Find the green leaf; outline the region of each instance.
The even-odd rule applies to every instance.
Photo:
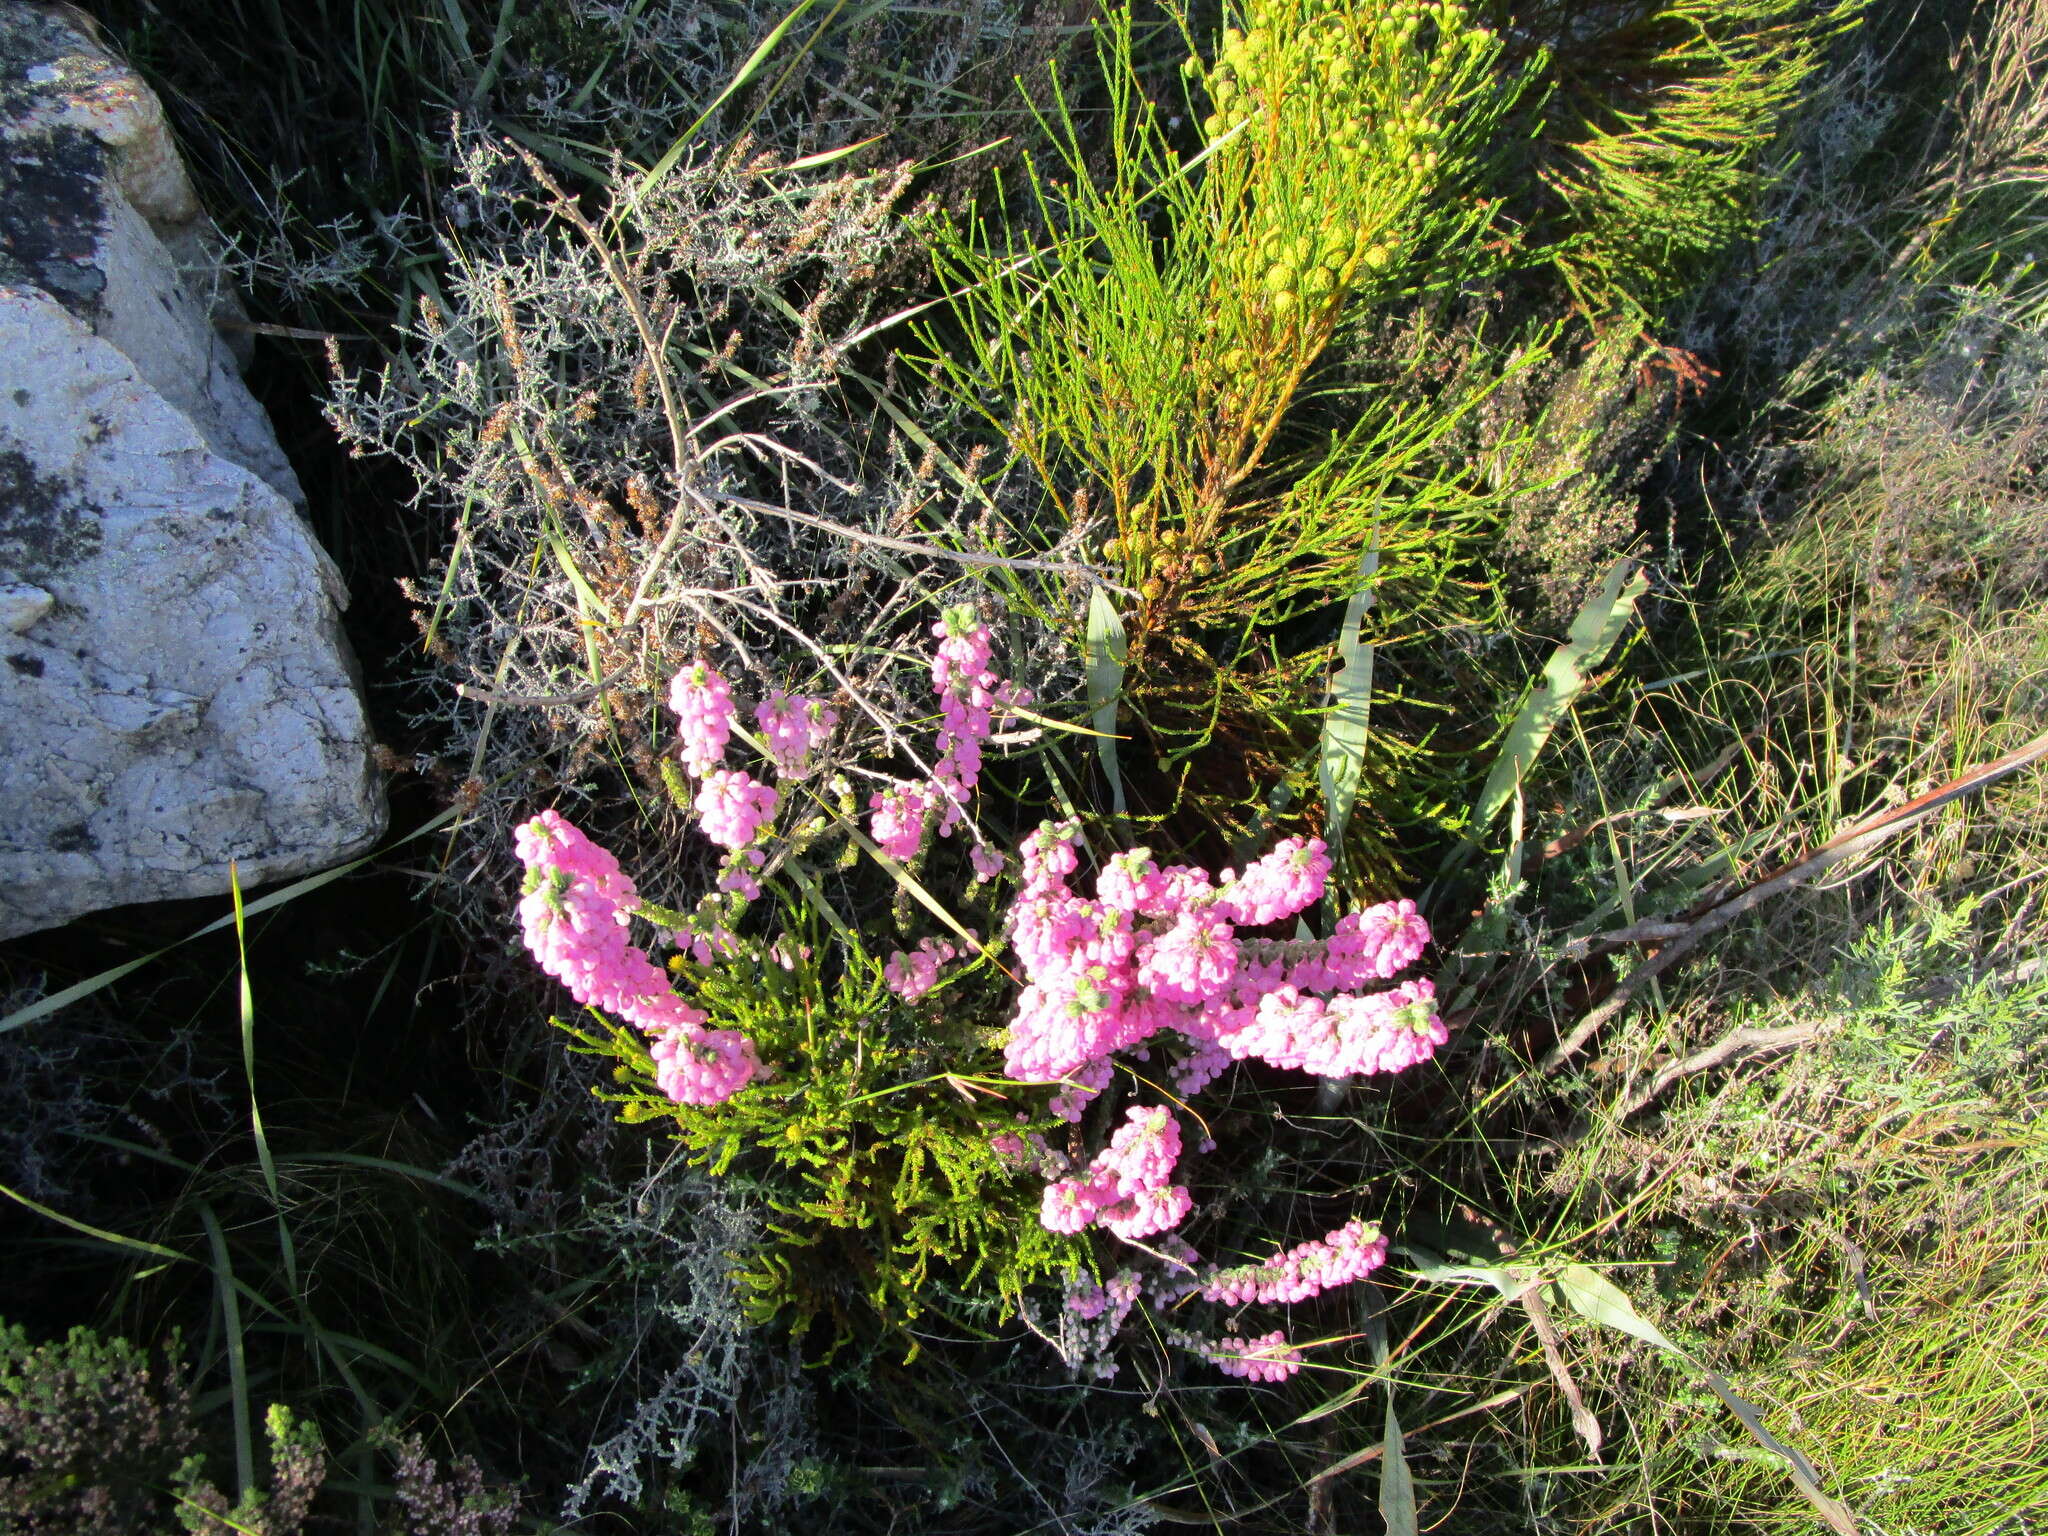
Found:
[[[1666,1351],[1683,1361],[1697,1365],[1693,1358],[1638,1312],[1626,1294],[1600,1273],[1585,1265],[1566,1265],[1559,1273],[1556,1282],[1565,1300],[1583,1316],[1596,1323],[1630,1335]]]
[[[1379,1509],[1385,1524],[1386,1536],[1419,1536],[1420,1527],[1412,1475],[1405,1458],[1403,1432],[1395,1410],[1390,1380],[1388,1387],[1384,1429],[1384,1455],[1379,1494]]]
[[[254,1485],[254,1459],[246,1346],[237,1293],[239,1289],[221,1225],[210,1204],[200,1202],[199,1211],[210,1245],[229,1363],[233,1436],[238,1496],[246,1501]]]
[[[1377,1286],[1368,1284],[1364,1330],[1375,1365],[1375,1374],[1382,1377],[1386,1398],[1383,1433],[1379,1507],[1388,1536],[1419,1536],[1419,1522],[1412,1475],[1405,1458],[1405,1437],[1394,1406],[1395,1383],[1391,1374],[1389,1342]]]
[[[1773,1435],[1764,1424],[1759,1410],[1736,1392],[1726,1379],[1707,1369],[1637,1312],[1627,1295],[1600,1273],[1584,1265],[1569,1265],[1559,1272],[1557,1286],[1569,1304],[1589,1320],[1632,1336],[1665,1351],[1701,1372],[1708,1387],[1729,1407],[1755,1442],[1782,1462],[1796,1489],[1839,1536],[1859,1536],[1859,1528],[1849,1508],[1820,1489],[1818,1471],[1804,1454]]]
[[[189,942],[233,925],[237,918],[232,911],[165,946],[133,960],[126,961],[0,1017],[0,1033],[6,1033],[49,1016],[113,984]],[[247,916],[273,909],[370,865],[390,851],[440,830],[461,815],[459,808],[450,808],[401,838],[345,864],[314,874],[246,904]]]
[[[1567,640],[1549,657],[1542,678],[1509,729],[1473,813],[1468,835],[1477,840],[1511,799],[1560,720],[1586,686],[1588,672],[1604,660],[1632,616],[1638,599],[1648,590],[1648,579],[1637,562],[1626,558],[1617,562],[1574,619]]]
[[[1333,703],[1322,732],[1319,777],[1326,808],[1326,841],[1334,857],[1341,860],[1342,833],[1354,809],[1361,779],[1369,725],[1374,662],[1374,646],[1360,641],[1362,622],[1375,597],[1379,550],[1376,540],[1369,543],[1361,558],[1357,586],[1347,604],[1337,646],[1339,669],[1333,681]]]
[[[1095,729],[1100,735],[1097,745],[1103,769],[1111,790],[1113,811],[1119,818],[1127,812],[1116,747],[1117,712],[1128,653],[1125,629],[1105,589],[1096,585],[1091,593],[1086,645],[1088,695]]]

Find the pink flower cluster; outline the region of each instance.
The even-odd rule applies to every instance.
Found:
[[[883,853],[900,861],[907,861],[915,857],[922,845],[924,821],[930,803],[925,791],[915,786],[903,786],[874,793],[870,798],[872,837]]]
[[[1353,1220],[1320,1239],[1305,1243],[1256,1264],[1211,1270],[1205,1275],[1202,1296],[1209,1301],[1229,1305],[1256,1303],[1288,1304],[1306,1300],[1324,1291],[1364,1278],[1384,1263],[1388,1245],[1377,1224]]]
[[[991,669],[992,637],[969,604],[946,609],[931,631],[939,641],[932,660],[932,677],[942,716],[936,739],[940,754],[934,770],[945,800],[938,835],[949,836],[962,820],[969,795],[977,783],[982,760],[982,744],[993,732],[995,710],[1011,711],[1032,701],[1029,692],[1002,680]]]
[[[1049,1230],[1072,1233],[1097,1223],[1122,1239],[1136,1240],[1169,1230],[1185,1218],[1192,1206],[1188,1189],[1170,1182],[1181,1152],[1181,1131],[1171,1112],[1162,1107],[1132,1107],[1107,1148],[1094,1159],[1082,1177],[1057,1179],[1048,1184],[1043,1197],[1041,1221]]]
[[[1250,1339],[1231,1336],[1210,1340],[1184,1339],[1178,1340],[1208,1357],[1223,1374],[1253,1381],[1279,1382],[1292,1376],[1302,1369],[1303,1357],[1299,1350],[1290,1347],[1283,1331],[1273,1330],[1267,1334]]]
[[[732,851],[742,848],[754,840],[761,826],[772,820],[780,799],[775,788],[759,783],[744,771],[715,769],[706,774],[694,802],[701,829],[710,840]]]
[[[627,924],[639,901],[637,890],[612,856],[551,809],[515,830],[515,849],[528,874],[519,910],[526,946],[544,970],[561,981],[580,1004],[613,1013],[649,1034],[660,1089],[678,1104],[709,1105],[728,1099],[761,1070],[752,1041],[738,1032],[703,1029],[707,1016],[671,991],[665,973],[630,940]]]
[[[680,670],[671,681],[668,702],[678,721],[678,757],[688,774],[703,781],[692,803],[701,829],[711,841],[736,852],[754,841],[773,819],[780,802],[779,791],[745,772],[722,767],[737,710],[729,682],[701,657]],[[812,752],[826,741],[840,718],[824,700],[777,691],[755,707],[755,716],[762,729],[768,756],[780,775],[795,776],[807,771]],[[720,889],[750,900],[760,893],[754,877],[763,860],[728,858],[721,870]]]
[[[958,957],[960,953],[952,943],[934,938],[925,938],[914,952],[895,952],[884,968],[885,985],[905,1001],[916,1001],[930,991],[938,982],[942,965]]]
[[[694,777],[702,777],[722,763],[736,708],[726,679],[701,658],[680,670],[671,681],[668,702],[679,721],[679,755],[684,768]]]
[[[1024,877],[1006,920],[1027,981],[1010,1028],[1005,1067],[1023,1081],[1084,1081],[1117,1051],[1132,1049],[1164,1029],[1174,1031],[1194,1047],[1176,1068],[1182,1087],[1199,1086],[1215,1076],[1226,1060],[1251,1057],[1323,1075],[1397,1070],[1429,1056],[1446,1038],[1426,980],[1374,995],[1358,991],[1411,964],[1428,941],[1428,929],[1410,901],[1388,903],[1342,918],[1329,939],[1285,942],[1240,938],[1237,930],[1291,917],[1321,897],[1330,866],[1321,840],[1290,838],[1239,874],[1227,869],[1215,883],[1200,867],[1156,865],[1144,848],[1110,858],[1096,880],[1093,900],[1076,894],[1068,882],[1079,866],[1073,825],[1047,823],[1024,844]]]
[[[780,773],[790,777],[806,771],[812,750],[824,744],[840,719],[824,700],[776,691],[756,706],[755,714],[772,761]]]
[[[922,848],[927,815],[936,808],[939,813],[938,834],[945,838],[961,825],[982,764],[982,745],[994,731],[997,715],[1031,703],[1030,692],[999,678],[991,668],[993,646],[991,634],[968,604],[947,609],[930,631],[937,639],[930,670],[942,717],[936,735],[935,791],[904,785],[870,795],[871,833],[877,845],[890,857],[908,861]],[[1001,870],[1001,855],[978,844],[970,853],[977,882],[991,878]]]

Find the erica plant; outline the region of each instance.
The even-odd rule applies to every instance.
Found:
[[[578,1034],[620,1061],[620,1081],[648,1080],[673,1110],[629,1093],[629,1118],[666,1114],[716,1169],[732,1165],[746,1137],[727,1132],[777,1105],[776,1157],[827,1161],[847,1119],[817,1118],[827,1100],[851,1108],[891,1099],[887,1132],[901,1150],[889,1176],[800,1207],[816,1220],[844,1228],[917,1222],[919,1135],[944,1133],[936,1158],[953,1197],[968,1182],[1002,1228],[1009,1301],[1022,1301],[1020,1273],[1065,1279],[1056,1343],[1075,1367],[1106,1376],[1108,1346],[1140,1299],[1155,1307],[1289,1305],[1371,1273],[1387,1252],[1377,1225],[1355,1218],[1317,1240],[1247,1265],[1207,1264],[1178,1231],[1197,1214],[1186,1154],[1215,1151],[1188,1102],[1240,1060],[1327,1077],[1394,1073],[1429,1058],[1447,1038],[1427,979],[1387,984],[1419,957],[1431,935],[1411,900],[1346,913],[1318,938],[1297,920],[1323,898],[1332,863],[1321,839],[1289,837],[1241,870],[1158,863],[1143,846],[1104,857],[1087,883],[1079,822],[1044,822],[1006,859],[972,817],[985,742],[1031,695],[995,672],[992,634],[971,608],[959,607],[934,624],[931,681],[939,710],[932,766],[920,779],[886,779],[868,798],[868,841],[854,827],[852,796],[832,754],[838,715],[828,701],[775,690],[754,708],[759,736],[740,729],[741,706],[723,675],[701,658],[673,678],[678,797],[725,856],[715,891],[689,915],[643,904],[617,861],[552,810],[520,827],[515,844],[528,873],[521,913],[528,949],[578,1002],[617,1021],[612,1039]],[[837,957],[823,964],[803,933],[755,934],[745,915],[784,866],[807,899],[819,899],[802,860],[831,838],[926,872],[930,840],[961,834],[972,847],[967,882],[977,886],[1014,867],[994,943],[961,926],[878,963],[836,916]],[[1300,1369],[1303,1356],[1280,1331],[1244,1338],[1169,1328],[1164,1336],[1233,1375],[1275,1381]],[[1114,1084],[1121,1063],[1134,1089],[1091,1153],[1085,1111]],[[667,970],[631,937],[636,917],[679,952]],[[988,1241],[933,1253],[987,1263]],[[752,744],[758,763],[728,766],[735,738]],[[876,1083],[868,1075],[893,1049],[900,1076]],[[832,1043],[834,1032],[859,1042],[851,1069]],[[1158,1052],[1170,1090],[1137,1069]],[[844,974],[834,1017],[824,973]],[[796,821],[800,795],[828,812]],[[685,972],[698,978],[693,997],[675,989]]]

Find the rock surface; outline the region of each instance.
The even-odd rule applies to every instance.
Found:
[[[231,313],[206,223],[147,86],[45,10],[0,0],[0,938],[36,930],[111,904],[223,892],[232,860],[245,886],[330,865],[366,848],[383,830],[385,811],[351,656],[339,625],[345,586],[299,515],[300,487],[214,322]]]

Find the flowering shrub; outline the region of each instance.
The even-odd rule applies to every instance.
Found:
[[[829,816],[777,835],[785,794],[726,762],[740,708],[723,676],[701,659],[677,674],[668,699],[678,722],[677,758],[698,789],[675,794],[726,854],[717,891],[689,916],[643,905],[618,863],[551,810],[519,829],[515,843],[529,874],[520,912],[530,950],[578,1001],[623,1022],[569,1027],[584,1049],[614,1058],[625,1119],[667,1118],[694,1157],[719,1175],[781,1171],[763,1190],[786,1220],[753,1283],[760,1318],[787,1305],[852,1326],[830,1287],[799,1275],[794,1254],[834,1233],[870,1236],[846,1251],[868,1304],[887,1319],[912,1318],[935,1261],[969,1281],[988,1272],[1005,1309],[1043,1278],[1067,1279],[1067,1312],[1055,1341],[1073,1365],[1107,1376],[1101,1357],[1141,1295],[1156,1307],[1288,1305],[1370,1274],[1387,1253],[1379,1228],[1358,1220],[1262,1262],[1207,1266],[1176,1231],[1194,1212],[1178,1104],[1134,1102],[1092,1157],[1079,1127],[1089,1104],[1112,1086],[1118,1057],[1164,1048],[1173,1086],[1191,1096],[1240,1059],[1329,1077],[1396,1072],[1429,1058],[1447,1037],[1427,979],[1381,987],[1420,957],[1430,932],[1410,900],[1343,915],[1324,939],[1256,933],[1299,916],[1322,898],[1332,864],[1320,839],[1289,837],[1241,870],[1158,864],[1142,846],[1108,857],[1082,895],[1080,824],[1046,822],[1024,840],[1002,930],[1022,976],[1016,993],[996,979],[995,948],[931,937],[879,965],[839,918],[839,961],[828,975],[811,945],[739,937],[740,916],[781,862],[827,835]],[[932,685],[940,706],[934,767],[925,783],[895,783],[869,797],[872,845],[893,861],[920,859],[929,833],[970,832],[976,885],[1005,867],[968,814],[995,719],[1031,697],[995,674],[988,628],[964,606],[933,625]],[[822,701],[775,691],[754,708],[766,771],[799,782],[828,754],[838,715]],[[1168,1336],[1231,1375],[1278,1381],[1303,1363],[1283,1334],[1213,1340],[1174,1328]],[[687,1003],[627,930],[636,916],[671,934],[696,1000]],[[1104,1285],[1084,1263],[1087,1231],[1099,1228],[1138,1257]],[[989,1032],[969,1023],[1008,1007],[1008,1028]],[[1034,1116],[1029,1086],[1052,1088]]]
[[[665,1123],[695,1162],[767,1205],[767,1242],[742,1275],[749,1318],[821,1319],[842,1339],[862,1329],[862,1312],[897,1327],[918,1317],[928,1285],[937,1278],[985,1289],[998,1313],[1014,1307],[1028,1287],[1055,1282],[1085,1259],[1082,1244],[1037,1222],[1027,1173],[995,1143],[999,1127],[1037,1135],[1057,1125],[1045,1115],[1016,1126],[1013,1103],[977,1090],[977,1079],[997,1065],[990,1049],[959,1021],[986,1016],[1000,1005],[999,976],[984,966],[949,978],[940,997],[909,1003],[890,989],[881,964],[857,950],[842,947],[829,977],[813,945],[739,940],[736,954],[706,967],[686,965],[687,983],[701,1007],[745,1037],[764,1065],[758,1075],[723,1103],[683,1100],[671,1094],[661,1043],[627,1026],[562,1023],[579,1049],[614,1061],[614,1086],[601,1090],[627,1121]]]

